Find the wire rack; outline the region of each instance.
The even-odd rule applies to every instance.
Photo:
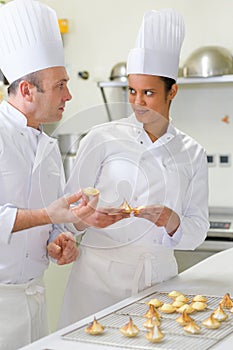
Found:
[[[208,317],[218,306],[222,298],[217,296],[205,296],[207,299],[207,308],[203,311],[195,312],[190,315],[201,328],[200,333],[193,335],[184,331],[183,327],[176,322],[176,318],[181,314],[176,313],[168,314],[159,313],[162,315],[160,329],[163,333],[164,337],[160,343],[150,343],[145,337],[147,331],[143,325],[145,321],[144,316],[148,309],[147,302],[152,299],[158,299],[165,303],[171,303],[172,301],[165,292],[155,292],[140,300],[126,306],[99,319],[98,322],[105,326],[104,334],[96,336],[90,335],[85,332],[86,325],[72,331],[63,335],[63,339],[79,342],[83,342],[109,346],[119,347],[131,349],[141,349],[148,350],[153,349],[178,350],[195,350],[200,349],[205,350],[210,348],[215,345],[220,341],[233,332],[233,314],[226,310],[224,310],[229,316],[227,320],[221,323],[220,327],[214,330],[205,328],[201,322]],[[138,336],[133,338],[124,337],[119,330],[121,327],[129,322],[129,317],[133,318],[133,323],[139,328],[140,332]],[[196,295],[186,294],[190,301]]]

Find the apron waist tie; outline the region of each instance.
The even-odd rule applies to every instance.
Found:
[[[150,287],[152,284],[152,260],[155,260],[155,256],[151,253],[145,253],[141,255],[140,255],[136,268],[133,280],[132,291],[132,295],[134,295],[138,293],[139,289],[139,280],[144,268],[145,274],[145,285],[146,287]]]

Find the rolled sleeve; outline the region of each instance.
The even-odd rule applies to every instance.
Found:
[[[0,243],[3,244],[9,244],[11,239],[12,233],[12,231],[14,224],[17,212],[17,208],[11,204],[7,204],[5,205],[0,207]]]

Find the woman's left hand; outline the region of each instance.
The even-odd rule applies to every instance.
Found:
[[[148,220],[152,222],[156,225],[160,227],[165,227],[165,228],[167,232],[171,237],[175,233],[178,228],[180,224],[180,219],[177,213],[175,212],[171,209],[165,206],[156,205],[152,205],[150,206],[142,207],[137,209],[137,210],[134,214],[134,216],[143,218]]]

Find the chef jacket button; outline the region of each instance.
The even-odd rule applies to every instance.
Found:
[[[143,144],[143,141],[140,141],[141,144]]]
[[[26,253],[26,258],[30,257],[29,256],[29,253]]]

